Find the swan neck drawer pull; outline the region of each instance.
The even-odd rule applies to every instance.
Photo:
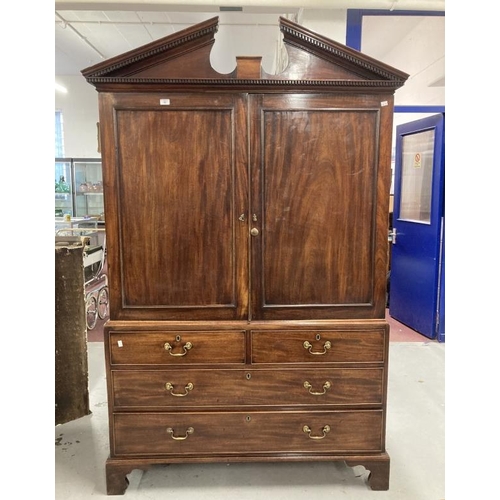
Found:
[[[303,385],[305,389],[307,389],[309,393],[316,396],[323,395],[325,394],[327,390],[331,388],[331,382],[327,381],[323,384],[323,391],[321,392],[316,392],[312,391],[312,385],[307,381],[305,381]]]
[[[170,435],[173,440],[179,441],[186,440],[189,436],[189,435],[194,433],[194,428],[192,427],[188,427],[184,436],[174,436],[174,430],[170,427],[166,429],[166,432]]]
[[[173,356],[177,357],[186,355],[191,348],[192,350],[193,345],[191,342],[187,342],[183,347],[183,352],[179,353],[173,353],[172,350],[173,349],[170,343],[166,342],[164,345],[164,349],[167,350],[170,355]]]
[[[306,350],[307,349],[310,354],[315,355],[323,355],[327,353],[327,352],[331,347],[331,343],[330,341],[326,341],[323,346],[323,351],[312,351],[313,346],[310,342],[306,341],[304,341],[303,346]]]
[[[185,387],[185,392],[183,393],[174,393],[174,386],[172,383],[168,382],[165,385],[165,389],[170,392],[171,395],[177,397],[183,397],[188,395],[190,391],[192,391],[194,387],[194,386],[190,381]]]
[[[307,434],[310,439],[316,440],[320,440],[325,438],[326,434],[330,432],[330,430],[331,430],[329,425],[325,425],[322,430],[323,434],[320,436],[311,436],[311,430],[309,426],[305,425],[303,427],[303,432]]]

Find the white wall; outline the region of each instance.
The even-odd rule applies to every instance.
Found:
[[[98,95],[94,87],[88,83],[83,76],[65,75],[67,76],[56,76],[56,82],[68,89],[66,93],[55,92],[55,110],[61,110],[63,114],[64,156],[68,158],[100,158],[100,153],[97,152],[97,136],[98,108]]]
[[[305,9],[299,19],[299,24],[321,35],[343,44],[346,44],[346,32],[347,10],[343,9]]]
[[[443,78],[445,74],[445,16],[364,16],[362,30],[362,51],[377,58],[381,61],[409,74],[410,76],[403,86],[395,92],[395,105],[402,106],[445,106],[445,89]],[[383,42],[385,38],[390,39],[390,31],[395,29],[402,30],[402,34],[396,47]],[[374,45],[379,48],[379,52],[372,54],[364,47],[373,43],[376,38],[380,38],[380,43]]]
[[[211,66],[220,73],[225,74],[231,73],[236,67],[236,56],[262,56],[262,67],[267,73],[274,74],[275,70],[275,55],[278,41],[281,39],[281,33],[278,26],[272,26],[264,25],[258,27],[258,37],[254,26],[237,26],[221,25],[215,35],[215,42],[210,55]]]

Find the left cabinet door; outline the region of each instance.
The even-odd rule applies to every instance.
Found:
[[[248,313],[248,216],[247,131],[244,96],[208,94],[165,94],[101,93],[100,98],[100,118],[110,290],[110,319],[190,320],[211,319],[244,319]]]

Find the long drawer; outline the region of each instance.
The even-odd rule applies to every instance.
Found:
[[[188,456],[194,454],[198,456],[242,454],[319,453],[331,454],[377,452],[382,451],[382,442],[383,410],[366,410],[364,411],[248,412],[146,413],[117,413],[113,415],[114,443],[114,456],[148,455],[146,456],[177,455]]]
[[[125,407],[178,407],[211,406],[215,407],[238,406],[341,405],[381,405],[383,396],[383,376],[384,372],[382,368],[360,368],[340,369],[232,370],[174,370],[116,370],[112,372],[114,408]]]
[[[245,331],[202,331],[130,332],[112,331],[109,336],[109,345],[110,361],[112,365],[150,365],[157,364],[164,365],[183,366],[191,364],[245,363]]]
[[[386,337],[385,330],[381,328],[371,330],[359,331],[339,330],[331,331],[327,330],[251,331],[252,347],[252,363],[302,363],[306,362],[323,363],[364,363],[383,362],[385,358],[386,346]]]

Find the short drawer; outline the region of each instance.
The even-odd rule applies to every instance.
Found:
[[[317,453],[332,454],[377,452],[382,451],[383,426],[383,410],[365,410],[367,411],[295,412],[236,412],[228,413],[218,412],[186,413],[118,413],[113,415],[114,441],[114,456],[146,455],[151,456],[157,455],[208,456],[216,454],[227,456],[241,454]]]
[[[320,331],[310,330],[288,331],[283,330],[269,331],[251,331],[252,347],[252,363],[301,363],[305,362],[324,363],[338,363],[342,362],[361,363],[383,362],[385,358],[386,346],[386,333],[384,329],[378,330],[354,331]]]
[[[116,370],[112,372],[113,401],[115,408],[152,407],[168,407],[183,408],[201,406],[217,407],[240,406],[309,406],[314,405],[353,406],[382,405],[383,393],[384,370],[380,368],[359,368],[357,369],[261,370],[145,370]]]
[[[109,335],[109,349],[111,365],[164,365],[182,366],[192,364],[245,363],[245,331],[203,331],[131,332],[112,331]]]

